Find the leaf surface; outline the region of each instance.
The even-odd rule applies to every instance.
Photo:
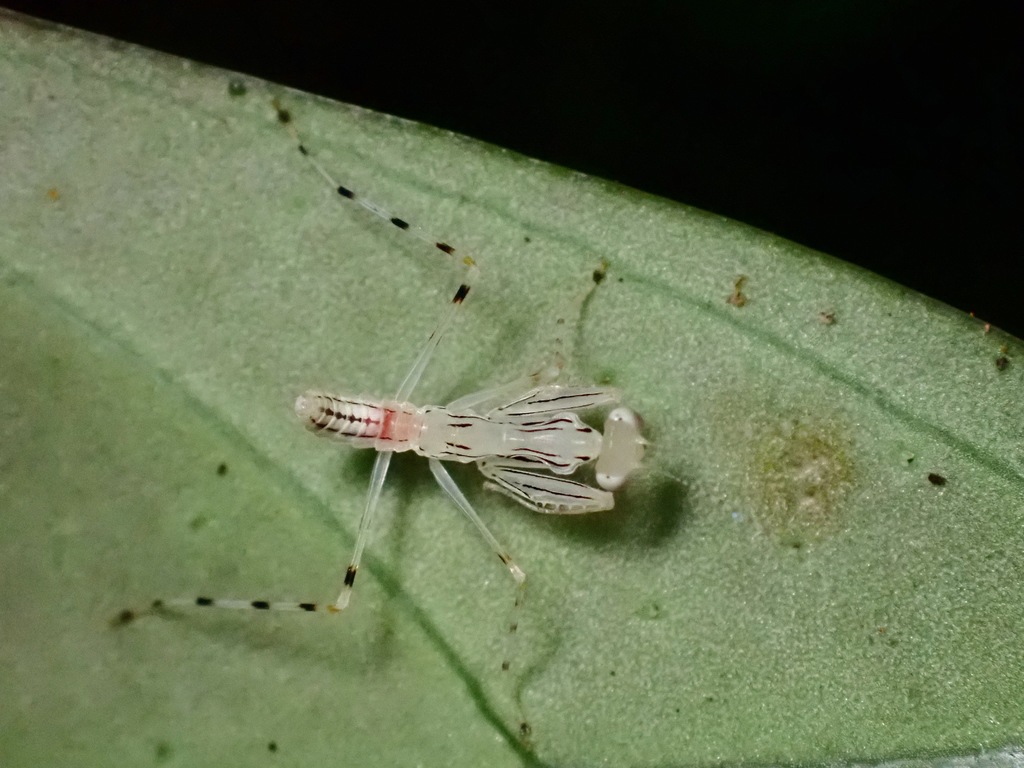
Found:
[[[297,764],[674,764],[808,762],[960,754],[1022,742],[1024,504],[1024,345],[951,309],[856,268],[736,223],[442,132],[244,78],[246,94],[231,94],[229,73],[7,15],[0,26],[0,350],[0,508],[3,516],[0,663],[7,693],[0,715],[0,751],[6,765],[166,762],[250,766],[270,751]],[[333,599],[350,549],[373,457],[310,438],[290,412],[295,395],[310,386],[387,398],[395,391],[458,277],[430,248],[338,199],[303,162],[269,107],[280,96],[312,149],[342,182],[476,256],[483,276],[418,391],[417,403],[437,403],[520,376],[562,354],[570,381],[614,383],[643,416],[652,446],[644,469],[607,514],[568,518],[534,515],[483,489],[473,467],[455,469],[456,479],[531,578],[517,636],[505,632],[513,593],[509,579],[415,458],[397,457],[352,609],[338,618],[188,610],[112,626],[110,619],[162,596]],[[587,299],[592,272],[606,259],[608,275]]]

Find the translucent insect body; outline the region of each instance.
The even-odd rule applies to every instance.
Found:
[[[336,613],[347,606],[392,455],[409,450],[427,458],[434,477],[456,505],[471,521],[521,586],[526,575],[488,529],[445,468],[443,462],[475,463],[486,479],[485,486],[509,496],[536,513],[579,514],[612,509],[615,492],[640,463],[645,447],[638,417],[629,408],[617,407],[608,415],[603,433],[582,421],[576,412],[619,403],[620,393],[614,388],[563,386],[553,383],[559,372],[557,365],[513,382],[462,397],[446,406],[419,407],[408,402],[437,346],[470,291],[478,267],[470,257],[461,258],[465,276],[393,399],[380,400],[310,391],[296,398],[295,411],[306,427],[318,435],[378,451],[352,557],[338,599],[325,610]],[[289,112],[278,107],[278,119],[287,127],[303,156],[340,196],[359,205],[376,216],[422,240],[448,256],[458,259],[454,247],[435,239],[335,181],[309,153],[291,123]],[[166,602],[227,608],[317,611],[323,607],[318,603],[204,598]],[[582,466],[593,463],[598,487],[569,478]]]
[[[485,487],[502,492],[537,513],[576,514],[613,509],[613,491],[620,487],[642,458],[644,444],[636,415],[626,407],[615,408],[606,420],[605,434],[581,421],[576,411],[619,402],[617,389],[572,387],[538,383],[558,370],[552,369],[501,387],[472,394],[444,406],[418,407],[407,402],[366,400],[310,391],[300,396],[295,403],[296,413],[313,432],[357,446],[378,450],[378,466],[393,453],[410,450],[429,459],[430,468],[441,487],[476,526],[519,584],[526,576],[483,523],[441,462],[475,463],[487,480]],[[353,560],[346,573],[345,586],[334,607],[340,609],[347,605],[368,528],[367,514],[372,517],[385,475],[375,468]],[[567,478],[584,464],[594,462],[599,488]]]

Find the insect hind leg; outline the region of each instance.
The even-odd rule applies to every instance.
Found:
[[[526,574],[512,559],[506,548],[500,544],[484,523],[443,465],[438,459],[431,458],[428,463],[437,482],[478,530],[504,565],[508,568],[513,578],[518,585],[524,585],[526,578]]]

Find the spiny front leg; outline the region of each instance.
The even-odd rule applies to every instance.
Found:
[[[512,498],[533,511],[548,514],[581,514],[609,510],[615,506],[613,493],[572,480],[522,469],[522,463],[500,460],[485,460],[476,463],[480,470],[490,482],[485,483],[485,488],[498,491]]]

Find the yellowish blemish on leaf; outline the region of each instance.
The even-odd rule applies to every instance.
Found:
[[[845,430],[835,419],[801,414],[780,414],[777,420],[761,426],[754,437],[750,477],[755,519],[765,532],[783,544],[799,547],[838,529],[843,523],[843,505],[852,485],[854,469]]]

